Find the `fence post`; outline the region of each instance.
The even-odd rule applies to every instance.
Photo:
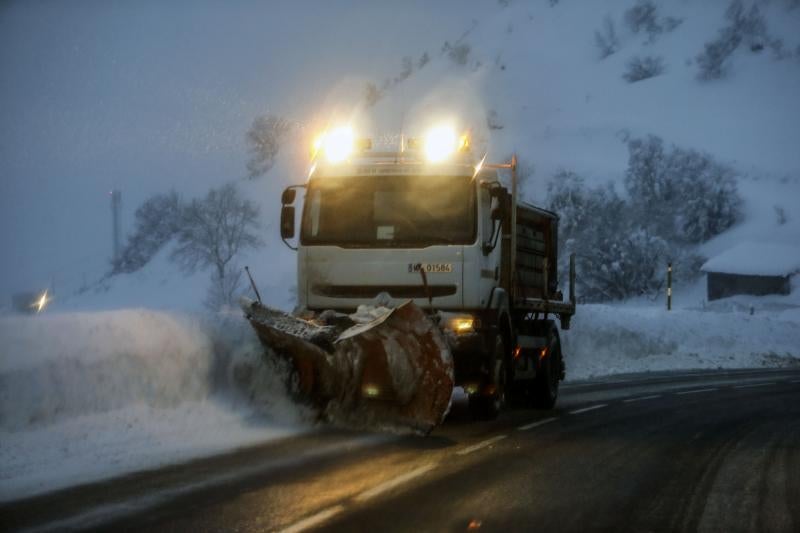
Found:
[[[667,310],[669,311],[671,310],[672,292],[672,265],[670,261],[667,270]]]

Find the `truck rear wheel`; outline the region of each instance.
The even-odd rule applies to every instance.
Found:
[[[495,419],[506,404],[507,384],[507,368],[505,359],[505,343],[501,334],[496,334],[489,370],[489,376],[490,382],[480,391],[469,396],[469,408],[473,418],[487,420]]]
[[[556,327],[553,321],[548,321],[543,324],[546,338],[548,351],[545,357],[541,359],[538,373],[532,384],[532,395],[531,399],[534,407],[545,409],[552,409],[557,401],[559,384],[562,377],[562,366],[560,338]]]

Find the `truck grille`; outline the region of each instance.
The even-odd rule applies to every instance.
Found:
[[[428,294],[422,285],[359,286],[347,285],[313,285],[311,290],[314,295],[338,298],[364,298],[369,299],[374,298],[382,292],[385,292],[394,298],[427,298]],[[453,295],[457,293],[457,285],[429,285],[429,289],[431,297],[440,297]]]

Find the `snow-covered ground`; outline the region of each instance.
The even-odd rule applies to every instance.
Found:
[[[297,433],[308,427],[306,411],[290,402],[283,387],[284,369],[272,367],[263,360],[261,346],[240,315],[204,318],[176,312],[130,309],[118,311],[61,313],[49,315],[0,317],[0,336],[3,340],[0,373],[0,500],[13,499],[89,481],[209,455]]]
[[[789,310],[759,308],[750,316],[750,304],[760,306],[761,302],[734,298],[727,310],[713,305],[705,309],[679,309],[668,312],[665,306],[584,305],[579,308],[570,330],[562,333],[566,358],[568,380],[582,379],[618,373],[643,372],[684,369],[720,369],[800,366],[800,306],[797,301],[785,304]]]
[[[311,427],[310,414],[288,400],[283,384],[283,369],[273,367],[263,359],[260,345],[238,312],[210,317],[175,312],[130,309],[117,311],[52,313],[35,316],[0,316],[0,336],[3,340],[0,373],[0,500],[13,499],[98,479],[210,455],[294,434]],[[686,369],[800,366],[800,290],[789,296],[753,297],[741,296],[705,303],[700,283],[675,292],[675,309],[667,312],[663,303],[646,300],[609,305],[581,305],[569,331],[562,332],[569,381],[619,373]]]

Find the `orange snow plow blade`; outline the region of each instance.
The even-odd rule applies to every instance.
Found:
[[[346,315],[326,312],[311,320],[304,320],[244,298],[241,305],[263,345],[290,361],[295,372],[298,392],[331,420],[359,426],[380,427],[406,426],[425,434],[442,422],[449,409],[453,386],[453,362],[447,344],[438,328],[419,307],[409,301],[393,309],[374,309],[366,322],[363,315]]]

